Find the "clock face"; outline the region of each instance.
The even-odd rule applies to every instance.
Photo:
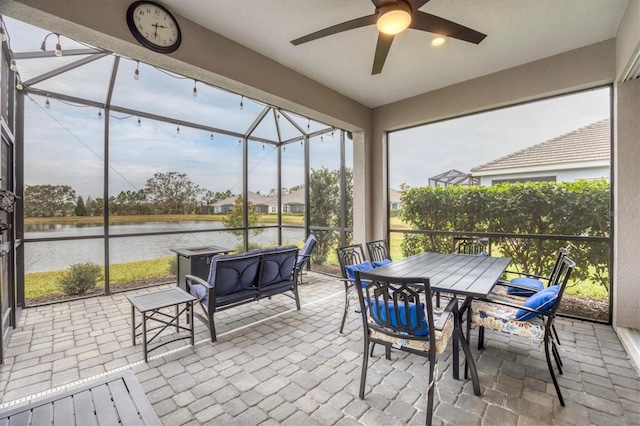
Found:
[[[137,1],[130,5],[127,11],[127,23],[133,35],[141,44],[150,49],[162,53],[169,53],[175,51],[179,46],[181,42],[181,31],[175,19],[167,9],[160,5],[153,2],[145,1]]]

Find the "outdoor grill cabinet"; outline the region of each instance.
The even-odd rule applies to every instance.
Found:
[[[177,282],[179,287],[186,291],[186,286],[185,275],[194,275],[206,281],[208,277],[210,268],[211,260],[216,254],[227,254],[232,250],[227,248],[216,246],[202,246],[204,247],[182,248],[170,249],[177,254]]]

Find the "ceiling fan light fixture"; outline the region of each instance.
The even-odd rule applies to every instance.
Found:
[[[377,20],[376,25],[379,31],[385,34],[392,35],[398,34],[407,29],[411,22],[411,10],[409,6],[403,2],[399,2],[395,5],[387,6],[380,9],[380,14]]]
[[[432,46],[437,47],[444,45],[448,40],[449,39],[447,36],[437,35],[432,38],[431,43]]]

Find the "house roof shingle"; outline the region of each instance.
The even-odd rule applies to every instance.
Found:
[[[270,198],[250,191],[248,193],[248,201],[255,205],[262,205],[267,204]],[[229,205],[234,205],[236,200],[240,195],[234,195],[218,201],[211,205],[218,207]]]
[[[596,162],[610,162],[610,128],[609,119],[605,119],[527,148],[473,168],[471,172],[484,172],[492,170],[496,170],[554,165],[573,163]]]

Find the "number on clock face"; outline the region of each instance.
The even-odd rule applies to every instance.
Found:
[[[161,9],[156,6],[144,5],[138,7],[134,16],[134,20],[139,31],[148,41],[157,45],[165,47],[172,45],[176,42],[178,35],[174,21]]]

